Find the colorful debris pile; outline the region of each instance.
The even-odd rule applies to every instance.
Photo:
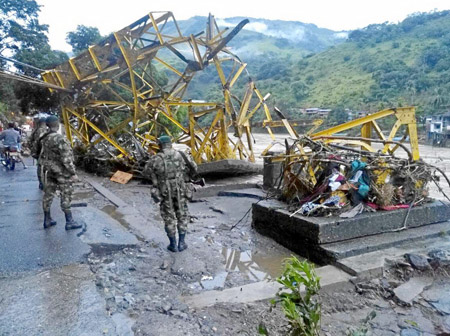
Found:
[[[330,143],[305,136],[300,137],[290,144],[286,141],[286,153],[278,158],[283,161],[283,173],[279,182],[278,187],[282,199],[289,203],[289,208],[293,213],[308,216],[321,216],[338,215],[345,218],[353,217],[364,211],[391,210],[416,206],[431,200],[428,193],[428,187],[431,181],[438,185],[439,179],[438,172],[450,183],[447,177],[439,168],[430,165],[421,160],[413,160],[409,149],[400,143],[393,145],[399,145],[404,151],[402,157],[380,151],[374,152],[367,151],[355,146]]]

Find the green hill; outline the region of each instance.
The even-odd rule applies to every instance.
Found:
[[[345,108],[374,111],[382,108],[409,105],[417,105],[419,113],[432,114],[443,113],[450,107],[450,11],[439,12],[415,14],[398,24],[383,24],[371,25],[363,29],[351,32],[347,41],[299,61],[292,62],[288,59],[277,59],[273,63],[277,71],[273,76],[269,76],[256,65],[252,67],[256,74],[259,88],[263,91],[270,91],[274,96],[273,102],[294,116],[300,107],[316,107]]]

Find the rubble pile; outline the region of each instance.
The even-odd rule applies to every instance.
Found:
[[[407,158],[398,157],[381,151],[373,152],[362,150],[358,147],[343,146],[339,144],[327,143],[304,136],[290,144],[286,143],[286,150],[282,177],[278,186],[281,198],[289,204],[289,210],[296,214],[308,216],[321,216],[338,215],[345,218],[351,218],[364,211],[392,210],[413,207],[432,200],[428,195],[428,187],[431,182],[436,183],[439,189],[439,172],[450,183],[444,173],[438,168],[419,160],[413,161],[412,156],[407,147],[400,143],[394,144],[405,150]]]

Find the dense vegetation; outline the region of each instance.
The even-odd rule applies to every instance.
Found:
[[[255,75],[261,90],[272,92],[276,104],[295,115],[300,107],[327,107],[335,109],[347,109],[374,111],[386,107],[417,105],[420,113],[429,114],[445,113],[449,106],[450,83],[448,79],[450,74],[450,11],[414,14],[398,24],[383,24],[371,25],[363,29],[351,32],[347,41],[322,52],[296,61],[280,58],[270,64],[271,71],[265,71],[264,61],[254,63],[249,67]]]

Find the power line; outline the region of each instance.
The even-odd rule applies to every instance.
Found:
[[[71,92],[71,90],[62,87],[43,81],[39,79],[24,75],[18,74],[12,73],[14,72],[9,72],[6,70],[1,70],[0,68],[0,77],[2,77],[14,80],[25,82],[31,84],[37,85],[56,90],[68,92]]]
[[[41,69],[31,65],[21,62],[17,60],[13,59],[3,56],[0,55],[0,58],[7,61],[21,65],[38,71],[43,72],[47,71],[48,70]]]

